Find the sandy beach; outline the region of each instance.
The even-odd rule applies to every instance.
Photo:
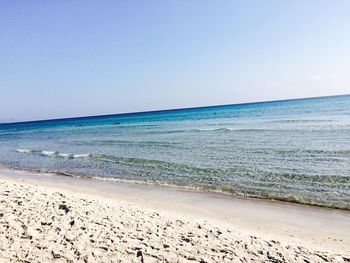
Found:
[[[36,1],[6,1],[0,1],[0,237],[0,263],[238,263],[350,263],[350,1]]]
[[[13,172],[2,172],[0,179],[1,198],[0,209],[0,262],[192,262],[350,262],[349,236],[350,214],[345,211],[337,211],[267,202],[275,212],[270,223],[263,215],[269,213],[270,207],[253,200],[236,200],[213,195],[205,199],[208,206],[198,203],[204,193],[194,193],[168,189],[159,190],[157,194],[150,195],[151,190],[140,190],[140,186],[134,186],[134,192],[125,186],[110,186],[102,190],[98,183],[86,180],[85,184],[69,179],[59,181],[56,175],[39,180],[35,177],[11,176]],[[216,201],[227,207],[226,211],[235,210],[228,206],[228,202],[237,209],[237,214],[218,213],[210,207],[210,203],[217,207]],[[304,215],[301,225],[288,223],[296,211]],[[257,205],[249,218],[242,206],[250,208],[251,205]],[[164,191],[168,191],[168,198],[160,198]],[[107,188],[116,190],[115,195]],[[121,189],[131,194],[126,196]],[[332,219],[339,221],[332,225]],[[309,216],[318,217],[310,220]],[[330,224],[327,229],[323,224]],[[333,227],[338,225],[339,231]]]

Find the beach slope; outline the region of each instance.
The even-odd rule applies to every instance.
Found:
[[[218,220],[198,217],[183,213],[141,206],[136,203],[62,189],[33,184],[23,181],[0,178],[0,262],[154,262],[350,262],[349,251],[344,250],[336,253],[329,250],[318,250],[313,247],[283,239],[277,240],[258,235],[253,235],[247,231],[232,224]]]

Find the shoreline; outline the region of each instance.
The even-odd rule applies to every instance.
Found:
[[[9,172],[20,173],[22,172],[30,174],[53,175],[60,177],[68,177],[80,180],[93,180],[102,181],[106,183],[111,183],[133,185],[143,185],[152,187],[167,188],[174,188],[180,190],[180,191],[201,192],[209,194],[216,194],[236,198],[260,200],[268,202],[274,202],[292,204],[329,209],[334,210],[346,211],[350,211],[350,207],[334,206],[312,202],[304,202],[299,200],[282,198],[280,197],[264,197],[258,196],[251,194],[245,194],[233,191],[226,191],[220,188],[206,186],[206,185],[191,186],[189,185],[182,185],[174,183],[154,181],[147,181],[137,180],[109,177],[104,177],[97,174],[84,174],[55,170],[51,170],[36,168],[25,168],[11,167],[5,166],[0,164],[0,172]]]
[[[241,198],[230,197],[219,194],[183,190],[160,186],[137,185],[126,183],[111,183],[99,182],[68,177],[62,177],[15,171],[0,171],[0,182],[11,186],[18,185],[31,188],[35,192],[61,193],[70,198],[83,196],[93,201],[100,202],[96,209],[106,210],[106,203],[110,206],[121,205],[125,207],[133,207],[142,212],[149,211],[163,214],[164,218],[156,223],[162,225],[166,223],[168,217],[185,219],[189,222],[206,222],[211,225],[208,230],[214,227],[226,227],[240,236],[230,237],[239,241],[241,236],[248,238],[252,236],[262,244],[271,240],[277,241],[286,246],[302,247],[308,250],[311,254],[317,251],[328,254],[329,262],[342,262],[341,257],[350,258],[350,215],[349,211],[308,206],[275,201]],[[254,259],[263,261],[263,259],[268,260],[266,252],[271,251],[266,247],[263,255]],[[149,215],[144,215],[134,220],[149,219]],[[77,210],[81,209],[81,203],[76,201]],[[225,240],[218,237],[217,242],[221,243]],[[309,262],[326,262],[324,261],[315,261],[319,256]],[[285,257],[289,252],[279,252]],[[251,248],[258,255],[257,248]],[[243,249],[240,254],[249,253]],[[223,262],[218,259],[209,262]],[[205,254],[206,249],[200,246]],[[166,254],[165,249],[159,251]],[[222,256],[220,252],[215,256]],[[332,261],[333,256],[338,259]],[[283,248],[274,248],[278,250]]]

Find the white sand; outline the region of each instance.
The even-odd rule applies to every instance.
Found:
[[[276,229],[270,223],[269,228],[257,225],[250,227],[250,223],[225,217],[221,218],[189,209],[182,209],[169,203],[168,207],[137,198],[133,200],[116,195],[112,196],[85,191],[76,187],[68,187],[25,179],[0,177],[0,262],[154,262],[350,262],[350,244],[346,234],[349,229],[344,229],[345,236],[340,233],[318,232],[276,222]],[[345,221],[339,224],[346,224],[349,214],[345,214]],[[276,206],[276,215],[279,214],[280,206]],[[316,227],[320,222],[315,221]]]

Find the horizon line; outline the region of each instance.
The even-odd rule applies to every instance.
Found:
[[[346,96],[350,96],[350,93],[346,94],[330,95],[319,96],[305,97],[301,97],[285,99],[270,100],[262,101],[258,101],[246,102],[227,104],[212,105],[198,106],[190,107],[176,108],[166,109],[148,110],[144,111],[126,112],[108,114],[94,115],[67,117],[47,119],[27,120],[23,121],[5,122],[0,122],[0,127],[1,125],[22,124],[40,122],[50,122],[64,120],[82,119],[93,118],[99,118],[115,116],[130,115],[134,115],[146,113],[152,113],[165,112],[181,110],[187,110],[214,107],[237,106],[242,105],[259,104],[277,102],[281,102],[297,100],[303,100],[320,98],[335,97]]]

